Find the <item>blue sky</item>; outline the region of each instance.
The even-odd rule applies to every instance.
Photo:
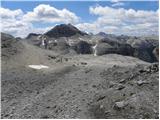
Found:
[[[24,13],[22,14],[26,14],[30,11],[33,11],[33,9],[40,5],[49,5],[54,8],[58,10],[66,9],[70,12],[74,13],[76,16],[80,18],[77,24],[73,23],[73,24],[81,27],[78,27],[84,29],[85,31],[84,26],[78,24],[83,24],[87,25],[88,24],[92,26],[91,24],[94,24],[100,17],[103,18],[109,18],[107,17],[109,16],[105,17],[106,15],[102,15],[99,13],[96,14],[95,10],[91,15],[91,11],[88,9],[91,7],[95,8],[100,5],[99,9],[103,8],[106,12],[107,15],[107,13],[108,8],[105,8],[106,6],[110,8],[108,9],[112,9],[112,8],[118,11],[118,10],[122,8],[125,9],[126,12],[130,10],[128,9],[132,9],[137,12],[138,11],[143,10],[141,11],[151,12],[149,11],[155,12],[157,11],[159,7],[158,5],[158,1],[131,1],[133,2],[125,1],[118,1],[114,2],[108,1],[98,1],[100,2],[92,1],[53,1],[49,2],[45,1],[20,1],[22,2],[14,1],[2,1],[1,3],[1,7],[5,9],[9,9],[10,11],[14,11],[18,9],[19,9]],[[58,21],[60,22],[46,22],[30,21],[29,25],[30,24],[32,24],[32,27],[37,28],[44,28],[53,26],[56,24],[64,23],[63,22],[63,20]],[[87,32],[96,32],[91,30]],[[107,23],[105,27],[107,27],[108,24]],[[105,29],[104,30],[104,32],[107,32]],[[109,14],[113,15],[110,13],[109,13]],[[115,6],[113,5],[116,4]],[[150,17],[152,16],[147,16]]]
[[[5,8],[8,8],[12,10],[19,9],[19,8],[23,10],[25,12],[33,10],[34,8],[40,4],[48,4],[57,8],[57,9],[61,9],[66,8],[71,11],[75,13],[82,18],[83,18],[84,21],[92,21],[96,19],[96,16],[90,15],[88,9],[89,6],[94,6],[98,4],[102,6],[111,6],[112,4],[112,2],[108,1],[101,1],[97,2],[89,1],[59,1],[54,1],[50,2],[40,1],[39,2],[35,1],[24,1],[20,2],[12,1],[2,1],[1,6]],[[130,8],[137,10],[152,10],[156,11],[159,7],[158,6],[158,1],[136,1],[128,2],[130,1],[125,1],[125,6],[122,7],[126,9],[132,9]]]

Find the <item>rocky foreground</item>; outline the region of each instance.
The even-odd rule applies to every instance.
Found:
[[[74,118],[154,118],[152,119],[159,118],[159,79],[159,71],[158,63],[151,63],[145,62],[137,58],[115,54],[108,54],[99,56],[95,56],[92,54],[78,54],[72,51],[74,53],[64,54],[60,54],[54,50],[42,49],[23,40],[18,40],[11,36],[3,33],[2,46],[2,64],[1,97],[1,118]],[[41,69],[36,69],[29,67],[32,65],[43,65],[48,67]]]

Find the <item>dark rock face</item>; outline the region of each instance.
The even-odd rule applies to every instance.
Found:
[[[144,61],[153,63],[153,62],[157,61],[153,53],[152,52],[154,48],[137,48],[139,49],[135,49],[134,54],[133,56],[138,58]]]
[[[71,47],[79,54],[91,54],[92,52],[91,45],[85,41],[79,41],[78,43]]]
[[[61,42],[54,42],[48,45],[48,49],[51,50],[55,50],[53,51],[59,52],[63,54],[67,54],[69,51],[70,46],[64,41],[59,41]]]
[[[102,39],[99,44],[98,44],[96,49],[97,51],[97,55],[110,54],[108,53],[112,54],[110,53],[114,54],[112,53],[116,54],[120,54],[123,55],[132,56],[133,54],[134,49],[128,44],[124,44],[123,42],[123,44],[121,43],[115,42],[117,41],[113,41],[106,39]]]
[[[37,37],[42,34],[31,33],[25,38],[27,39],[31,39],[33,37]]]
[[[113,53],[114,49],[113,47],[106,43],[101,43],[97,44],[97,47],[95,49],[96,55],[102,55],[106,54]]]
[[[154,62],[158,61],[157,60],[154,54],[153,55],[153,51],[155,47],[155,44],[154,46],[155,43],[152,43],[150,40],[149,42],[145,40],[136,40],[138,41],[134,41],[133,45],[131,46],[135,49],[134,52],[133,56],[138,58],[144,61],[153,63]]]
[[[118,54],[130,56],[136,57],[144,61],[152,63],[158,61],[158,54],[159,53],[155,52],[159,50],[153,50],[155,49],[157,44],[156,40],[143,40],[136,38],[131,42],[129,43],[127,43],[127,39],[130,39],[126,36],[119,36],[114,40],[110,39],[107,37],[103,39],[100,40],[98,45],[97,46],[96,51],[97,49],[97,55],[109,54],[110,53],[114,54]],[[113,47],[111,47],[107,46],[109,45]]]
[[[77,34],[83,35],[87,35],[87,34],[82,32],[72,25],[70,24],[60,24],[62,25],[58,25],[54,27],[54,28],[44,34],[47,35],[49,37],[59,38],[60,37],[70,37]]]

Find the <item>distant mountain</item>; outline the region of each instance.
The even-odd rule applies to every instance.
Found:
[[[105,37],[108,35],[104,32],[100,32],[97,34],[95,35],[99,35]]]
[[[86,33],[81,31],[74,26],[70,24],[60,24],[62,25],[58,25],[56,26],[52,29],[45,33],[46,36],[51,37],[57,38],[62,37],[70,37],[77,34],[78,34],[83,36],[88,34]]]
[[[116,35],[112,34],[108,34],[104,32],[100,32],[95,35],[97,35],[103,37],[109,37],[116,38]]]
[[[27,39],[31,39],[33,37],[37,37],[42,34],[31,33],[25,38]]]
[[[93,54],[96,56],[107,54],[118,54],[128,56],[132,56],[148,62],[157,62],[158,60],[158,56],[159,54],[157,52],[159,47],[158,38],[159,37],[154,36],[152,37],[138,36],[118,35],[110,34],[103,32],[98,32],[100,33],[94,35],[92,34],[81,31],[77,28],[74,26],[70,24],[59,24],[61,25],[56,25],[54,28],[43,34],[41,35],[46,38],[47,42],[48,49],[61,53],[67,54],[71,51],[74,51],[74,53],[81,54]],[[41,46],[42,46],[43,49],[42,41],[42,37],[40,40],[38,36],[42,34],[40,34],[30,33],[26,38],[28,39],[27,43],[28,42],[34,45]]]

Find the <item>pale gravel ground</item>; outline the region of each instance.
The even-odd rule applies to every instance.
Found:
[[[119,95],[131,89],[135,92],[140,90],[136,87],[132,87],[126,83],[126,89],[117,93],[114,92],[118,91],[114,88],[107,87],[113,82],[117,83],[115,79],[111,77],[112,71],[107,72],[108,68],[113,68],[113,73],[118,75],[115,71],[129,71],[133,68],[138,64],[149,65],[149,64],[138,59],[130,57],[112,54],[97,57],[92,55],[66,55],[62,56],[57,54],[52,51],[44,50],[34,46],[28,44],[23,42],[24,47],[18,55],[12,56],[11,60],[2,61],[2,101],[2,118],[99,118],[100,115],[103,118],[124,118],[128,117],[131,118],[136,116],[131,113],[127,116],[123,115],[122,117],[117,111],[110,108],[111,103],[108,101],[115,101],[119,98],[122,98]],[[158,81],[154,80],[155,89],[152,89],[151,86],[147,86],[142,89],[142,93],[145,93],[142,98],[140,96],[140,102],[142,102],[147,96],[151,95],[155,101],[158,100],[157,95],[157,86]],[[105,106],[105,109],[109,108],[114,115],[104,116],[104,110],[100,111],[99,108],[95,108],[101,112],[95,112],[94,108],[98,105],[96,104]],[[103,94],[107,95],[112,97],[108,100],[106,96],[104,100],[109,102],[108,108],[104,101],[96,102],[97,96]],[[47,69],[36,70],[28,67],[28,65],[34,65],[39,64],[45,65],[50,67]],[[106,76],[110,82],[106,84]],[[155,118],[157,115],[151,115],[151,118]],[[117,67],[114,68],[115,65],[123,67],[121,68]],[[153,73],[154,76],[158,76],[157,73]],[[125,99],[131,99],[129,96]],[[158,103],[154,103],[156,107]],[[151,75],[150,75],[153,79],[155,78]],[[149,88],[150,92],[147,92]],[[152,108],[157,109],[157,107]],[[145,110],[142,114],[146,112]],[[137,93],[137,95],[141,93]],[[149,104],[149,106],[153,103]]]

